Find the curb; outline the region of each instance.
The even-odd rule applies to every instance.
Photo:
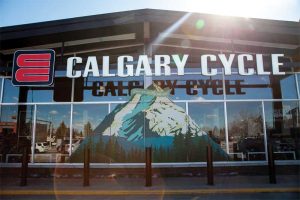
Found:
[[[110,190],[112,191],[106,190],[55,190],[57,191],[51,190],[4,190],[0,191],[0,195],[5,196],[34,195],[38,196],[49,195],[56,195],[75,196],[79,195],[90,196],[124,196],[122,195],[131,196],[135,196],[146,195],[144,196],[153,195],[162,195],[160,194],[169,195],[182,195],[213,194],[231,194],[254,193],[300,193],[300,188],[243,188],[239,189],[191,189],[181,190],[183,189],[175,190]]]

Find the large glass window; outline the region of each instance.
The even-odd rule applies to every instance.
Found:
[[[299,101],[277,101],[275,102],[265,102],[265,112],[266,126],[268,139],[268,143],[272,144],[276,155],[276,159],[299,159],[300,153],[300,142],[299,138],[300,130]]]
[[[67,162],[69,154],[68,152],[68,148],[70,141],[70,125],[69,127],[70,119],[70,105],[37,105],[36,122],[36,126],[35,143],[36,147],[34,161],[37,162]]]
[[[70,102],[71,100],[72,79],[67,78],[63,77],[58,77],[54,79],[54,83],[52,86],[42,87],[17,87],[12,85],[11,80],[11,79],[6,78],[4,82],[3,102],[5,103],[32,102]],[[75,102],[77,97],[76,94],[77,94],[75,91]]]
[[[145,145],[154,147],[154,162],[189,162],[206,161],[206,148],[209,144],[212,146],[215,160],[228,160],[229,156],[226,152],[225,137],[224,114],[224,108],[223,103],[189,103],[188,107],[189,113],[188,115],[183,108],[169,100],[156,102],[146,113],[145,116],[147,125],[149,120],[149,131],[147,128]]]
[[[166,97],[155,97],[155,102],[151,104],[145,113],[144,120],[140,122],[145,124],[145,147],[153,147],[153,162],[180,162],[186,161],[190,162],[195,159],[193,152],[191,150],[193,149],[192,144],[192,134],[196,135],[195,125],[192,121],[193,126],[189,125],[189,118],[185,111],[185,109],[178,105],[173,102]]]
[[[226,152],[225,126],[224,113],[224,103],[212,103],[206,102],[208,103],[189,103],[189,116],[193,119],[194,119],[197,124],[201,129],[207,133],[212,140],[220,146],[222,150]]]
[[[31,88],[25,87],[21,87],[19,91],[20,91],[22,96],[19,100],[21,102],[53,102],[53,88],[49,87],[45,87],[41,88],[37,87],[29,87]],[[23,99],[24,96],[28,97],[25,99]]]
[[[266,159],[265,154],[264,136],[263,125],[262,109],[261,102],[228,102],[227,105],[228,129],[229,145],[229,151],[234,157],[234,159],[258,160],[262,160]]]
[[[173,74],[172,76],[165,76],[153,77],[153,82],[157,85],[162,88],[166,88],[170,89],[170,98],[173,100],[203,100],[220,99],[224,98],[222,75],[218,75],[210,77],[206,76],[203,76],[199,74],[193,74],[191,71],[189,75],[188,71],[191,70],[187,70],[186,75],[182,76],[177,75]]]
[[[4,79],[4,85],[3,98],[3,102],[6,103],[15,103],[19,102],[19,87],[14,87],[11,82],[11,79],[6,79],[8,78]]]
[[[33,119],[34,106],[16,105],[12,106],[1,106],[0,130],[0,158],[2,162],[21,162],[21,156],[23,152],[25,147],[30,149],[31,146]]]
[[[72,148],[74,148],[71,158],[71,162],[82,162],[83,160],[82,154],[85,146],[89,147],[91,152],[91,162],[104,162],[108,163],[127,162],[144,162],[144,144],[145,132],[144,113],[146,108],[145,99],[139,95],[133,95],[132,99],[129,102],[118,104],[108,114],[108,104],[74,105],[73,120],[73,143]]]
[[[275,75],[269,76],[252,75],[250,76],[233,75],[231,76],[226,76],[225,84],[226,86],[226,98],[229,99],[296,99],[297,95],[294,75],[276,76]]]
[[[103,126],[102,122],[108,114],[108,104],[88,104],[86,105],[73,105],[73,127],[72,148],[67,149],[68,153],[72,152],[71,158],[71,162],[83,162],[83,153],[85,145],[89,146],[91,154],[91,162],[107,162],[107,157],[104,150],[108,144],[107,142],[110,134],[104,136],[103,131],[99,131]]]
[[[108,77],[110,78],[104,77],[99,78],[95,77],[89,77],[85,78],[83,82],[83,86],[77,86],[82,88],[83,87],[84,92],[83,93],[83,100],[84,102],[91,101],[125,101],[130,99],[131,95],[131,91],[136,88],[144,88],[144,84],[142,75],[139,77],[130,77],[130,81],[128,81],[128,77],[124,78],[118,77]],[[75,92],[77,89],[75,86]]]

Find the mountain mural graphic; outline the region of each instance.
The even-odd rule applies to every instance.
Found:
[[[188,116],[183,108],[177,105],[168,98],[169,94],[169,89],[162,89],[155,84],[145,89],[136,89],[132,90],[130,100],[124,104],[120,104],[110,113],[105,118],[95,129],[92,135],[86,137],[79,147],[71,156],[70,162],[82,162],[84,146],[89,146],[91,154],[91,162],[143,162],[143,152],[145,147],[150,146],[154,147],[154,161],[161,162],[176,161],[180,162],[191,161],[205,161],[206,157],[206,147],[208,144],[212,145],[215,160],[228,160],[228,156],[219,145],[210,138],[195,122],[190,116]]]

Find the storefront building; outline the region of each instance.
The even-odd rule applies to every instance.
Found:
[[[1,73],[0,84],[0,156],[2,163],[13,163],[20,162],[24,147],[29,146],[31,150],[30,156],[32,164],[47,163],[79,163],[83,161],[83,148],[89,146],[91,153],[91,163],[137,163],[144,162],[144,149],[151,145],[153,149],[153,162],[158,163],[181,163],[202,162],[206,161],[206,145],[213,145],[214,161],[221,161],[225,164],[234,162],[240,165],[247,165],[249,160],[254,163],[267,163],[267,145],[272,144],[276,158],[284,164],[297,163],[300,157],[300,92],[300,23],[294,22],[240,18],[146,9],[24,25],[0,28]],[[12,79],[20,80],[33,74],[17,75],[16,63],[22,62],[14,54],[21,50],[52,50],[56,53],[53,58],[54,66],[53,84],[46,85],[32,84],[18,87]]]

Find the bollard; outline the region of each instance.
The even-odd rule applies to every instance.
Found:
[[[61,161],[61,163],[65,163],[65,155],[61,155],[60,163]]]
[[[268,147],[268,160],[269,176],[269,182],[272,184],[276,184],[276,177],[275,164],[274,159],[273,148],[271,144],[269,144]]]
[[[147,187],[151,187],[152,185],[152,165],[151,167],[152,163],[152,148],[150,147],[146,147],[145,156],[146,157],[145,162],[146,162],[145,165],[146,165],[145,174],[146,181],[145,186]]]
[[[84,165],[83,174],[84,172],[83,177],[83,186],[88,186],[90,185],[89,180],[90,163],[90,151],[88,147],[85,147],[84,150]]]
[[[24,147],[24,149],[22,157],[21,173],[21,177],[20,186],[26,186],[27,184],[27,179],[28,163],[29,159],[28,158],[28,148],[26,147]]]
[[[213,159],[212,148],[210,144],[207,147],[207,184],[210,185],[214,185],[213,174]]]

